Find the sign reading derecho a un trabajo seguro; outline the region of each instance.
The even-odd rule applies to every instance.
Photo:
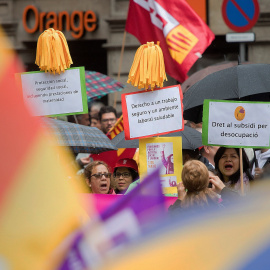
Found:
[[[131,139],[147,137],[169,133],[170,132],[179,131],[183,129],[183,116],[182,93],[179,85],[157,89],[153,91],[141,91],[122,95],[122,106],[124,119],[125,135],[126,139]]]
[[[270,135],[270,103],[260,102],[243,102],[219,100],[205,100],[203,107],[203,145],[218,145],[238,147],[251,147],[270,148],[269,133]]]

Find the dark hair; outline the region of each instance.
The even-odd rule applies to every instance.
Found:
[[[78,121],[79,124],[81,120],[81,119],[84,115],[85,114],[82,114],[78,115],[68,115],[67,117],[67,121],[71,123],[75,123],[76,124],[77,122]],[[89,119],[90,121],[90,116],[88,113]],[[76,122],[76,117],[77,119],[77,120]]]
[[[103,108],[102,106],[99,112],[99,119],[101,122],[102,115],[106,113],[114,113],[115,115],[115,117],[117,117],[117,113],[115,108],[111,106],[104,106]]]
[[[198,160],[199,158],[199,149],[192,150],[188,149],[182,149],[183,164],[189,160]]]
[[[100,121],[98,114],[99,113],[96,113],[91,116],[91,120],[94,119],[98,121],[99,119]]]
[[[117,169],[120,168],[127,168],[130,173],[132,178],[132,182],[133,182],[139,178],[139,176],[138,172],[137,172],[134,170],[130,168],[126,167],[118,167],[114,169],[114,177],[115,177]]]
[[[226,150],[231,148],[221,147],[217,150],[217,151],[214,157],[214,161],[215,163],[216,169],[220,176],[220,178],[224,183],[224,179],[222,174],[219,168],[219,161]],[[250,179],[248,180],[253,180],[253,176],[251,175],[250,170],[249,162],[248,158],[244,149],[243,149],[242,153],[243,161],[243,171],[247,176]],[[232,185],[233,185],[237,183],[239,179],[240,175],[240,168],[238,171],[229,177],[229,182],[230,180]],[[236,152],[239,158],[239,148],[232,148],[230,149],[235,149]]]

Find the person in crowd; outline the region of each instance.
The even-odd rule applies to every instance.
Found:
[[[76,123],[81,125],[90,126],[90,118],[88,113],[86,114],[72,115],[68,115],[67,117],[67,121],[72,123]]]
[[[252,174],[256,180],[262,178],[262,176],[264,172],[265,167],[269,164],[270,164],[270,149],[258,149],[256,150],[255,151],[255,155],[252,166]]]
[[[165,144],[163,144],[163,150],[161,152],[161,156],[162,162],[164,166],[166,169],[166,174],[174,174],[174,161],[173,154],[170,154],[166,159],[165,156]]]
[[[199,155],[199,150],[198,148],[194,150],[186,149],[182,149],[182,154],[183,162],[183,166],[187,161],[192,160],[198,160],[200,156]]]
[[[188,209],[193,212],[201,212],[202,210],[206,210],[210,207],[219,207],[219,198],[215,192],[212,189],[208,188],[209,182],[209,173],[207,168],[201,161],[197,160],[189,160],[184,164],[182,172],[182,182],[178,183],[177,187],[178,191],[178,198],[173,205],[169,206],[169,211],[174,213],[178,212],[182,212]]]
[[[218,171],[215,169],[209,169],[208,167],[209,177],[209,185],[208,187],[212,189],[220,198],[222,202],[222,204],[226,206],[232,203],[236,200],[240,198],[239,193],[233,190],[232,190],[225,186],[225,185],[220,179]]]
[[[219,146],[202,146],[204,147],[200,148],[200,155],[199,160],[203,162],[207,167],[207,168],[211,168],[213,169],[215,168],[214,157],[216,153],[219,148]]]
[[[92,117],[92,116],[97,114],[98,115],[101,108],[105,106],[102,102],[98,101],[95,101],[91,102],[91,103],[89,107],[89,113],[91,117]]]
[[[114,169],[114,175],[113,173],[115,184],[115,190],[116,194],[120,193],[124,194],[130,185],[132,183],[139,178],[138,169],[138,167],[136,161],[132,159],[128,158],[124,158],[117,161],[116,165]]]
[[[217,151],[214,160],[216,167],[221,179],[227,187],[240,193],[241,192],[240,169],[240,165],[239,148],[230,148],[220,147]],[[244,189],[244,193],[248,192],[250,188],[250,180],[254,180],[250,172],[249,161],[244,149],[242,150],[243,156],[243,175]]]
[[[115,194],[114,190],[112,186],[111,178],[111,174],[108,166],[105,162],[101,161],[95,161],[91,162],[86,166],[84,170],[84,174],[86,178],[86,183],[90,190],[90,193],[101,194]]]
[[[95,127],[101,130],[101,125],[98,114],[96,113],[97,114],[93,114],[91,117],[91,125],[89,126],[94,127]]]
[[[105,106],[101,108],[99,112],[99,117],[101,125],[101,129],[103,132],[103,133],[107,134],[109,130],[113,127],[117,120],[117,114],[115,108],[114,108],[111,106]]]

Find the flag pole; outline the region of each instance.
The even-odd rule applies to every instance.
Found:
[[[126,37],[126,31],[124,31],[124,33],[122,43],[120,58],[118,70],[117,80],[119,83],[120,79],[120,76],[122,67],[123,57],[125,45]],[[114,95],[114,100],[113,107],[116,108],[117,96],[117,92],[115,92]]]
[[[243,175],[243,159],[242,148],[239,149],[240,165],[240,177],[241,191],[241,195],[244,196],[244,190]]]

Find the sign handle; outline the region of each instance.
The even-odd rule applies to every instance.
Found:
[[[244,189],[243,174],[243,159],[242,148],[239,149],[240,165],[240,178],[241,190],[241,194],[242,196],[246,195],[244,193]]]

